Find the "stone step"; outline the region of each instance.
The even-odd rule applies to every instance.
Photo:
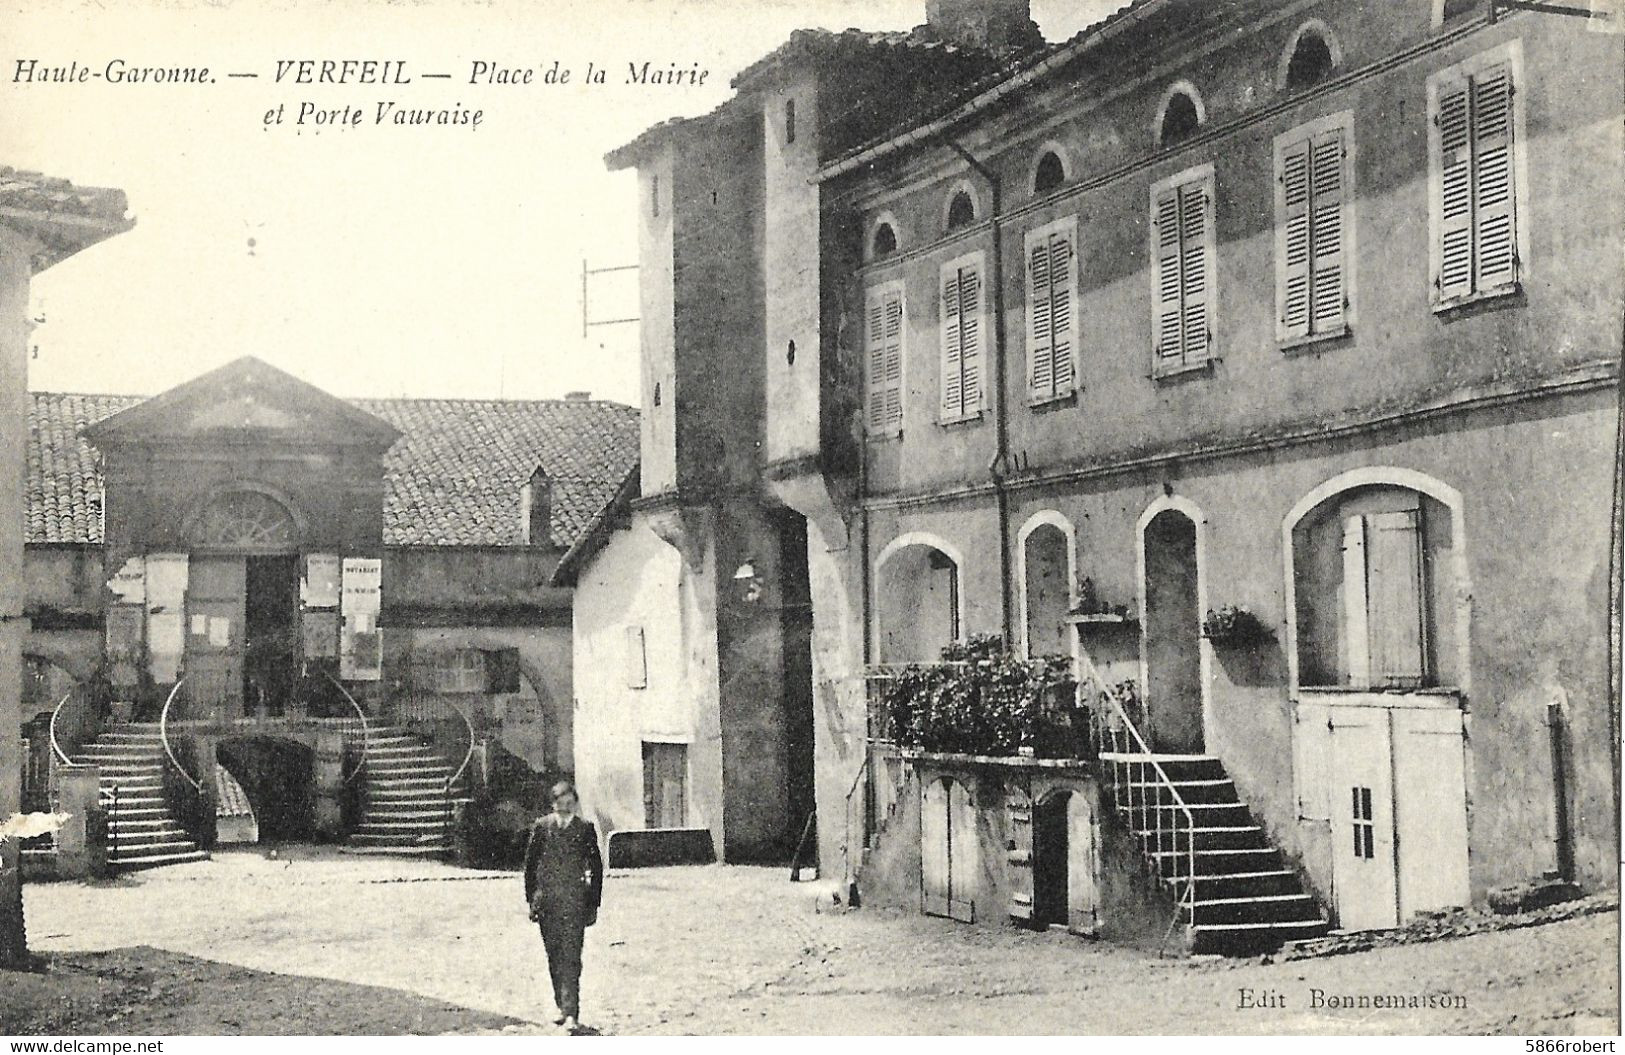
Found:
[[[115,860],[110,857],[110,862],[120,871],[132,871],[190,862],[209,860],[209,855],[203,851],[192,849],[184,851],[163,852],[126,857],[121,857]]]
[[[437,857],[451,853],[451,847],[445,844],[403,847],[374,845],[347,845],[341,848],[342,852],[349,854],[364,855],[412,857]]]
[[[445,842],[445,834],[441,829],[416,833],[369,833],[357,832],[350,836],[349,844],[361,846],[393,846],[412,847],[430,843],[439,844]]]
[[[1198,876],[1196,883],[1196,895],[1199,900],[1216,900],[1243,897],[1302,893],[1299,877],[1289,869],[1279,869],[1228,875]]]
[[[1277,948],[1289,941],[1296,941],[1325,934],[1329,928],[1325,920],[1305,920],[1290,922],[1260,922],[1199,925],[1192,930],[1192,951],[1201,954],[1247,955]]]
[[[1283,894],[1206,900],[1196,902],[1195,915],[1199,926],[1218,924],[1271,922],[1292,923],[1312,921],[1326,923],[1312,897],[1302,893]]]
[[[1283,858],[1277,848],[1265,847],[1261,848],[1239,848],[1198,849],[1194,856],[1196,877],[1224,876],[1244,873],[1281,870],[1284,866]],[[1191,857],[1182,850],[1150,853],[1162,877],[1172,879],[1182,878],[1188,874]]]

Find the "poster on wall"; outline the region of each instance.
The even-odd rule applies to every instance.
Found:
[[[306,608],[320,609],[338,607],[340,599],[341,563],[339,555],[314,553],[307,555],[305,573],[301,581],[301,601]]]
[[[376,681],[382,678],[382,651],[377,622],[381,606],[381,560],[374,558],[345,558],[342,565],[342,632],[340,646],[340,677],[346,680]]]
[[[139,666],[143,639],[144,607],[139,604],[114,604],[108,608],[106,618],[106,652],[109,664],[109,680],[116,689],[122,690],[134,687],[139,679]]]

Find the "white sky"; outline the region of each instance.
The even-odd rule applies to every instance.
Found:
[[[925,0],[555,0],[294,3],[240,0],[103,4],[80,0],[0,0],[0,163],[127,191],[136,228],[49,270],[35,280],[33,389],[149,394],[241,355],[252,354],[342,396],[555,397],[574,389],[636,402],[636,326],[603,327],[581,337],[580,269],[636,263],[632,173],[606,173],[601,156],[660,119],[706,112],[725,99],[733,73],[780,44],[796,27],[906,29],[924,20]],[[211,85],[15,84],[17,59],[48,65],[207,65],[220,79]],[[276,84],[277,59],[406,59],[410,73],[450,72],[454,78],[395,87]],[[562,64],[580,81],[589,60],[610,71],[606,86],[470,86],[468,69],[477,58],[508,66]],[[386,98],[407,105],[483,109],[480,129],[371,127],[373,106]],[[324,107],[361,106],[368,126],[313,134],[263,126],[266,110],[308,100]],[[1119,6],[1121,0],[1035,0],[1034,15],[1049,40],[1064,38]],[[621,84],[628,61],[709,68],[704,87],[656,88]],[[608,278],[593,293],[595,318],[637,314],[631,286]],[[258,72],[258,80],[224,78],[227,71]]]

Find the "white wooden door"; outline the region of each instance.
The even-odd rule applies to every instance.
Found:
[[[1094,934],[1099,924],[1099,833],[1096,815],[1089,792],[1076,791],[1070,795],[1068,803],[1068,924],[1071,931],[1081,934]]]
[[[949,785],[946,780],[934,780],[923,789],[921,804],[921,827],[922,911],[929,915],[949,916],[950,887],[949,864]]]
[[[1451,706],[1393,709],[1392,715],[1398,872],[1398,904],[1402,923],[1417,913],[1467,905],[1470,899],[1465,779],[1465,743],[1461,710]]]
[[[1396,926],[1398,921],[1397,874],[1394,834],[1392,753],[1387,709],[1340,706],[1331,710],[1331,777],[1328,796],[1332,825],[1334,899],[1340,928],[1347,930],[1376,929]]]
[[[947,916],[963,922],[973,922],[975,917],[974,895],[981,868],[976,811],[969,789],[959,781],[950,781],[948,798],[949,831],[948,848],[949,903]]]

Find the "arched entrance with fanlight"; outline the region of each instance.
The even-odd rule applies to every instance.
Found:
[[[185,668],[193,716],[221,719],[284,714],[294,690],[300,667],[298,553],[304,525],[289,501],[266,488],[240,484],[213,494],[187,521],[185,533],[191,549],[186,591]]]

